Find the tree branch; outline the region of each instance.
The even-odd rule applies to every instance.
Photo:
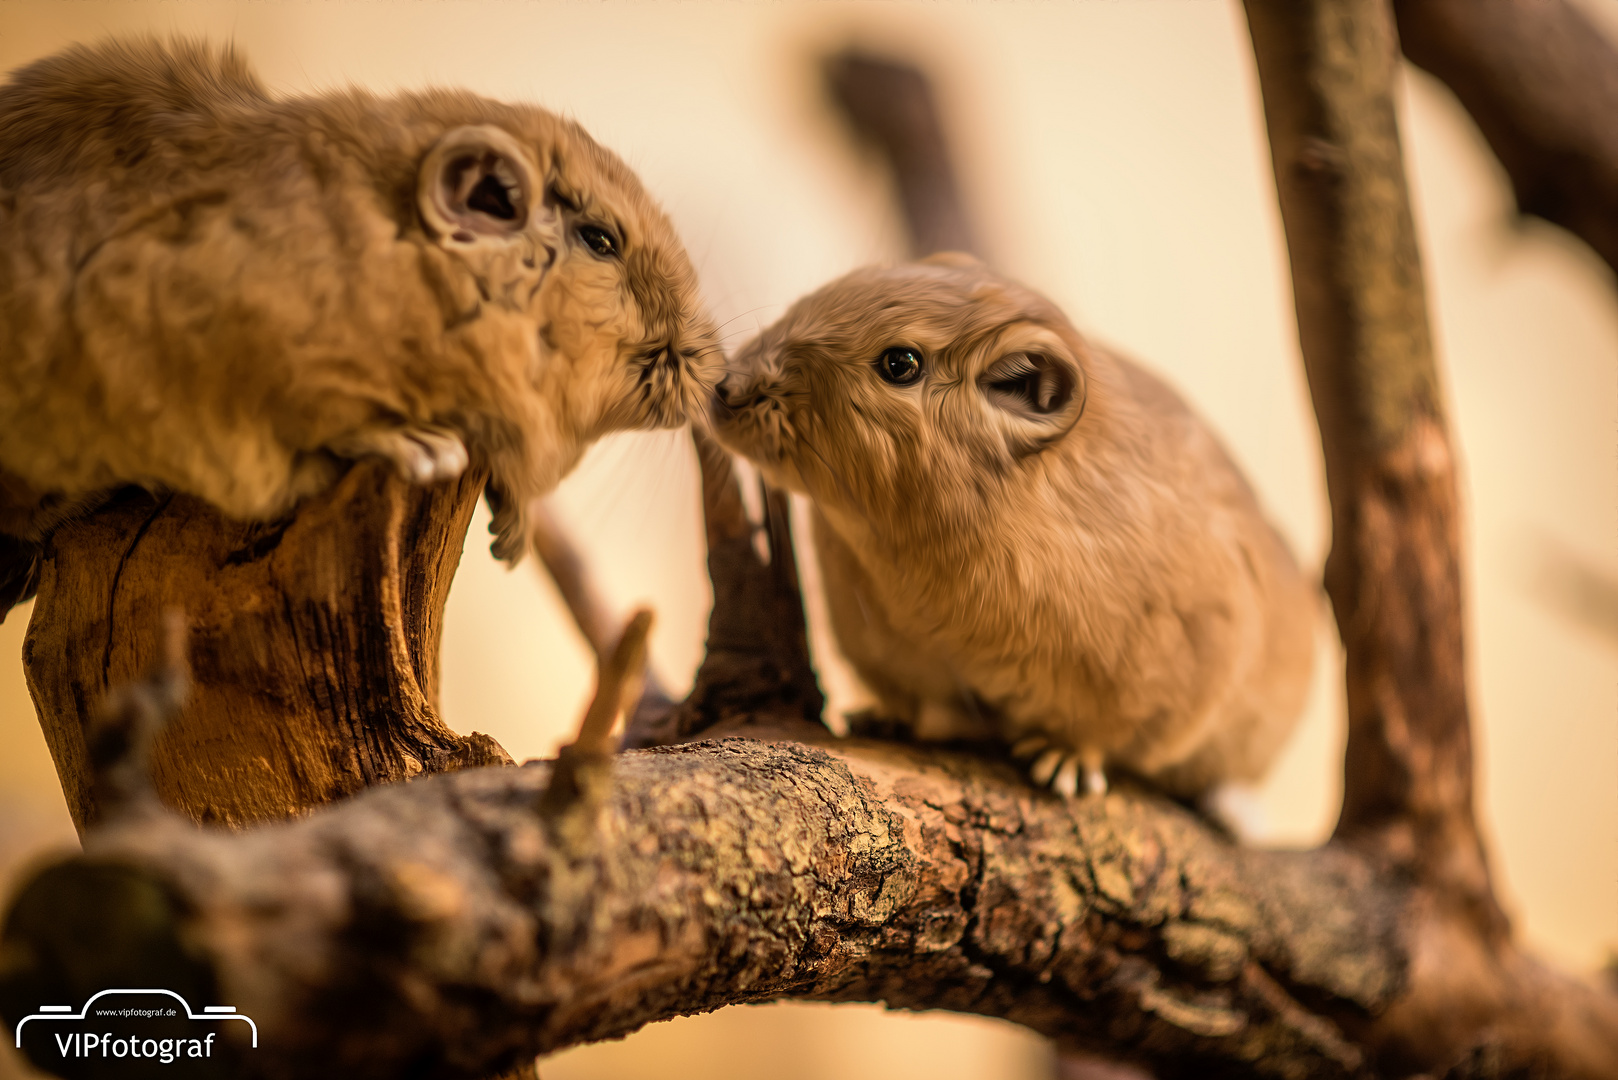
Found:
[[[1325,575],[1345,649],[1349,723],[1344,802],[1335,835],[1397,875],[1419,882],[1422,901],[1409,912],[1410,983],[1362,1036],[1385,1067],[1418,1071],[1448,1064],[1456,1075],[1497,1076],[1550,1068],[1550,1075],[1618,1075],[1618,1007],[1609,996],[1587,1010],[1580,995],[1544,973],[1530,976],[1494,894],[1473,811],[1473,766],[1464,670],[1456,483],[1440,397],[1391,91],[1396,46],[1388,0],[1246,0],[1291,264],[1301,345],[1325,454],[1334,535]],[[1580,1009],[1593,1022],[1579,1033],[1556,1023]],[[1439,941],[1450,954],[1438,967],[1426,951]]]
[[[663,744],[709,732],[737,730],[760,721],[776,724],[797,722],[808,736],[824,730],[820,722],[825,702],[809,657],[806,626],[790,524],[790,499],[785,493],[763,488],[765,560],[754,546],[754,527],[747,517],[729,452],[698,428],[692,429],[701,468],[709,573],[714,592],[705,656],[689,696],[661,722],[649,724],[641,720],[626,734],[625,745],[632,748]]]
[[[949,1008],[1013,1019],[1072,1046],[1102,1046],[1153,1063],[1163,1076],[1187,1075],[1185,1061],[1270,1075],[1350,1076],[1365,1057],[1320,1010],[1362,1021],[1389,1001],[1404,978],[1397,925],[1409,901],[1401,887],[1378,886],[1357,856],[1336,848],[1302,855],[1240,851],[1175,806],[1139,793],[1073,803],[1030,789],[1009,764],[979,757],[859,741],[827,745],[732,739],[620,756],[604,801],[544,812],[550,767],[470,771],[377,790],[279,829],[233,834],[202,829],[175,815],[111,823],[91,835],[85,857],[45,873],[16,902],[3,940],[10,958],[0,995],[10,1017],[20,1002],[81,1000],[95,990],[170,968],[258,1021],[259,1049],[236,1047],[239,1076],[474,1076],[565,1045],[622,1035],[647,1022],[733,1003],[782,997],[885,1001],[897,1008]],[[112,917],[135,894],[166,897],[160,914],[109,950],[63,962],[92,923]]]

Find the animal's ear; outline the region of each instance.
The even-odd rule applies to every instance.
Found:
[[[439,237],[462,244],[476,244],[480,238],[506,238],[526,228],[539,186],[530,159],[513,137],[498,127],[481,125],[458,127],[444,134],[423,158],[418,177],[418,205],[426,223]]]
[[[960,269],[970,269],[982,267],[986,264],[970,253],[959,251],[946,251],[932,254],[920,260],[921,265],[946,267]]]
[[[1086,400],[1087,384],[1081,361],[1081,349],[1054,332],[1045,328],[1028,326],[1014,330],[998,343],[989,362],[976,379],[978,390],[1006,436],[1009,447],[1018,455],[1033,453],[1066,434],[1082,416]]]

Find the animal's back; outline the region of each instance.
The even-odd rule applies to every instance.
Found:
[[[1256,634],[1211,728],[1212,733],[1190,757],[1155,771],[1155,779],[1169,789],[1193,795],[1226,780],[1255,781],[1264,774],[1302,709],[1312,674],[1315,630],[1320,604],[1318,587],[1302,572],[1288,546],[1266,517],[1256,494],[1212,428],[1154,373],[1124,358],[1115,358],[1153,438],[1163,443],[1164,456],[1194,471],[1180,480],[1200,497],[1188,503],[1197,510],[1185,523],[1198,534],[1199,548],[1190,557],[1218,548],[1228,555],[1231,570],[1223,579],[1222,595],[1186,598],[1191,603],[1239,604],[1245,594],[1254,604]]]
[[[267,105],[271,99],[243,60],[229,47],[215,51],[195,42],[181,41],[165,44],[150,39],[75,46],[16,71],[0,89],[0,187],[14,189],[67,174],[122,170],[139,165],[151,145],[183,129],[198,127],[232,109]]]
[[[294,259],[312,267],[331,262],[333,231],[316,183],[300,163],[293,132],[275,130],[275,106],[239,56],[192,42],[144,40],[75,47],[15,72],[0,91],[0,222],[8,236],[0,255],[0,463],[33,487],[74,497],[116,481],[178,486],[200,467],[211,474],[202,491],[234,512],[262,512],[284,499],[286,463],[274,460],[271,409],[247,415],[233,402],[267,402],[289,375],[262,324],[263,309],[281,306],[273,295],[234,307],[220,300],[241,296],[243,276],[261,268],[272,279]],[[136,463],[134,475],[113,476],[108,461]],[[194,451],[200,440],[222,449],[214,462]],[[40,532],[51,524],[48,517],[23,532]],[[257,507],[250,491],[270,492]]]

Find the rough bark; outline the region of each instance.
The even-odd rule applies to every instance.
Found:
[[[302,505],[294,518],[272,523],[233,522],[198,500],[128,492],[93,515],[61,526],[45,547],[38,595],[23,650],[28,684],[75,823],[82,832],[98,818],[86,758],[85,729],[95,707],[110,689],[139,678],[157,652],[163,611],[177,608],[187,618],[194,676],[188,705],[156,746],[151,769],[163,802],[200,820],[233,825],[280,819],[379,783],[431,772],[511,760],[488,735],[458,736],[437,715],[439,642],[444,604],[483,477],[477,470],[456,482],[426,489],[406,484],[378,461],[355,465],[331,491]]]
[[[1387,0],[1246,0],[1292,273],[1303,357],[1324,447],[1334,532],[1325,575],[1345,650],[1349,726],[1344,801],[1334,838],[1419,885],[1420,901],[1405,918],[1412,947],[1409,983],[1362,1037],[1386,1069],[1418,1072],[1449,1062],[1458,1075],[1618,1075],[1610,1016],[1578,1034],[1552,1021],[1572,999],[1544,978],[1529,975],[1494,895],[1473,809],[1473,766],[1465,682],[1456,483],[1440,397],[1392,96],[1397,47]]]
[[[1564,0],[1394,0],[1398,31],[1405,56],[1446,83],[1465,107],[1509,175],[1519,210],[1561,225],[1585,241],[1618,272],[1618,115],[1618,49],[1578,8]]]
[[[0,1011],[13,1020],[44,1003],[80,1002],[98,988],[156,983],[234,1006],[260,1024],[258,1049],[233,1044],[220,1075],[473,1077],[570,1044],[622,1035],[647,1022],[735,1003],[790,997],[976,1012],[1025,1024],[1068,1046],[1130,1057],[1162,1077],[1505,1076],[1610,1077],[1618,1067],[1618,1002],[1434,919],[1431,892],[1349,844],[1296,853],[1241,850],[1178,806],[1140,791],[1069,801],[1030,788],[1011,765],[992,756],[850,740],[823,743],[732,738],[573,763],[561,795],[550,764],[466,771],[378,789],[282,826],[238,832],[195,825],[141,791],[140,729],[175,696],[161,680],[117,700],[93,740],[108,822],[88,836],[85,856],[41,872],[13,902],[0,943]],[[1452,1057],[1390,1052],[1378,1037],[1391,1026],[1470,1036]],[[1512,1008],[1487,1016],[1476,1011],[1479,977]]]
[[[868,742],[805,743],[728,739],[619,756],[605,781],[547,809],[550,766],[470,771],[375,791],[281,828],[224,833],[132,801],[88,842],[86,858],[47,872],[17,901],[7,925],[6,1013],[35,1000],[70,1001],[157,969],[251,1015],[261,1027],[258,1050],[241,1049],[233,1067],[243,1076],[472,1076],[575,1043],[613,1037],[663,1017],[784,996],[960,1010],[1014,1019],[1072,1046],[1103,1046],[1151,1062],[1162,1075],[1349,1076],[1366,1062],[1332,1017],[1362,1020],[1388,1002],[1404,980],[1399,925],[1410,898],[1400,884],[1378,884],[1362,859],[1340,848],[1299,854],[1241,851],[1176,806],[1136,792],[1074,803],[1031,789],[1010,765],[987,757]],[[92,926],[131,906],[131,896],[161,897],[112,949],[64,962]]]

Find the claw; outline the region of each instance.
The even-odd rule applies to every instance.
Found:
[[[1024,737],[1014,744],[1011,750],[1011,755],[1014,760],[1029,760],[1049,745],[1049,740],[1044,736],[1035,734]]]
[[[1079,762],[1076,756],[1069,755],[1064,758],[1052,782],[1052,789],[1067,799],[1077,796],[1078,782]]]
[[[1103,756],[1099,751],[1087,750],[1081,752],[1084,775],[1084,785],[1086,793],[1093,796],[1105,795],[1108,789],[1108,784],[1103,769]]]
[[[331,449],[342,457],[380,456],[390,460],[403,479],[423,485],[460,476],[469,465],[469,454],[460,437],[449,429],[426,425],[378,429],[357,432],[333,445]]]
[[[1050,782],[1065,755],[1063,751],[1057,748],[1049,748],[1034,762],[1028,773],[1037,786],[1046,786]]]

